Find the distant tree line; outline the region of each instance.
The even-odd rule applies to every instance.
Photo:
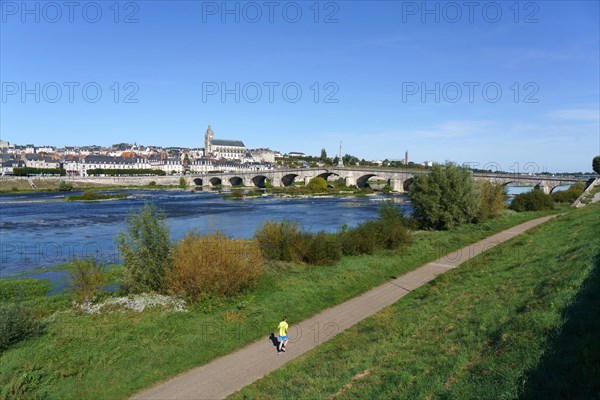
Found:
[[[63,168],[44,168],[22,167],[14,167],[13,170],[13,174],[17,176],[43,175],[56,175],[65,176],[67,171]]]
[[[110,176],[119,175],[157,175],[162,176],[167,175],[165,171],[158,169],[109,169],[97,168],[95,169],[88,169],[87,172],[88,175],[112,175]]]
[[[307,163],[312,168],[317,167],[317,163],[321,163],[327,166],[334,166],[338,164],[339,159],[338,155],[332,158],[328,157],[325,149],[322,149],[320,157],[312,156],[308,155],[296,157],[276,157],[276,165],[284,165],[291,168],[301,167],[303,163]],[[413,162],[409,162],[405,165],[403,160],[392,160],[384,159],[381,165],[382,167],[412,169],[424,169],[428,167]],[[346,166],[354,166],[358,164],[359,166],[376,167],[380,166],[379,163],[375,163],[364,159],[360,159],[356,156],[345,154],[342,158],[343,164]]]

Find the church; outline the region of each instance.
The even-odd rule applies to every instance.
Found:
[[[209,158],[235,160],[241,160],[245,157],[247,149],[242,141],[236,140],[228,140],[214,139],[214,133],[209,125],[205,135],[205,141],[204,156]]]

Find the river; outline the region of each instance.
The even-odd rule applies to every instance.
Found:
[[[128,214],[139,209],[147,202],[151,202],[166,213],[166,225],[170,228],[172,241],[180,240],[189,230],[196,230],[202,233],[220,231],[231,237],[248,238],[267,220],[281,220],[286,219],[297,221],[302,228],[311,231],[325,230],[330,232],[339,230],[343,224],[351,226],[376,217],[378,206],[386,197],[382,195],[365,197],[281,198],[270,196],[240,200],[223,200],[220,194],[210,191],[197,192],[170,190],[116,190],[109,193],[127,193],[131,198],[97,202],[64,202],[65,194],[53,192],[47,193],[7,194],[0,197],[1,276],[21,273],[66,262],[74,257],[91,256],[111,263],[120,261],[113,241],[117,234],[126,229],[125,220]],[[406,210],[409,206],[404,197],[392,196]]]
[[[67,194],[53,192],[39,193],[7,194],[0,196],[0,276],[22,273],[67,262],[74,257],[94,257],[110,263],[120,262],[114,241],[117,234],[126,228],[125,221],[128,214],[139,209],[147,202],[152,202],[166,214],[166,223],[170,229],[172,241],[180,240],[190,229],[205,233],[220,231],[233,238],[248,238],[267,220],[295,220],[302,228],[309,231],[325,230],[331,232],[339,230],[343,224],[351,226],[376,217],[378,205],[387,198],[399,203],[405,213],[410,213],[410,205],[404,196],[391,196],[379,195],[364,197],[284,198],[269,196],[239,200],[223,200],[221,195],[213,191],[196,192],[173,190],[123,190],[111,191],[111,193],[127,193],[131,198],[97,202],[67,202],[63,200]],[[520,187],[509,187],[508,194],[515,194],[532,189]],[[45,277],[52,279],[60,274],[46,273]]]

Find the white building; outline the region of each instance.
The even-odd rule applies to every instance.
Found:
[[[185,170],[183,163],[180,159],[170,158],[166,158],[162,159],[149,159],[148,161],[151,169],[159,169],[163,171],[168,175],[177,174],[183,174]]]
[[[32,168],[61,168],[61,164],[60,160],[47,156],[43,156],[35,154],[26,154],[25,159],[25,166]]]
[[[150,169],[151,167],[147,159],[135,156],[131,157],[115,157],[92,155],[88,155],[80,159],[76,166],[76,170],[80,176],[86,176],[88,175],[87,171],[91,169],[119,169],[123,170],[130,169]],[[68,165],[70,169],[64,168],[68,170],[72,169],[72,165]]]
[[[253,160],[256,162],[263,163],[275,163],[275,152],[267,148],[261,148],[259,149],[253,149],[249,151]]]

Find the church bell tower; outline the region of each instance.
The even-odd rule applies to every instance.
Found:
[[[209,157],[212,153],[212,141],[214,138],[214,133],[212,130],[210,124],[205,134],[205,148],[204,153],[205,157]]]

